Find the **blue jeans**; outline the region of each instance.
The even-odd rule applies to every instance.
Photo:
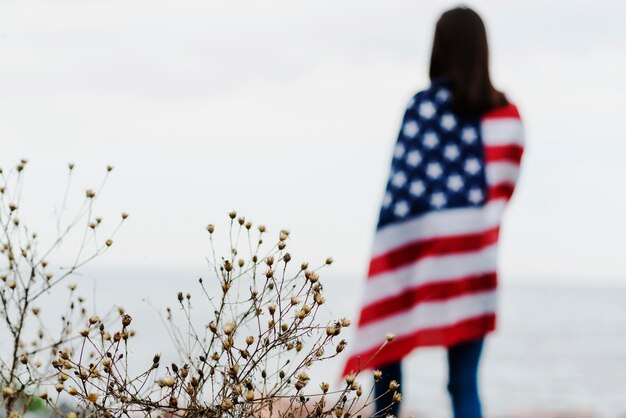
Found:
[[[451,398],[453,414],[453,418],[482,418],[481,405],[478,390],[478,367],[484,339],[479,339],[454,345],[448,348],[447,354],[449,369],[449,382],[447,388]],[[381,379],[375,384],[374,391],[376,399],[376,417],[383,417],[390,413],[398,417],[399,404],[395,404],[391,407],[393,392],[385,393],[388,389],[390,381],[395,380],[402,384],[402,377],[401,362],[386,365],[380,369],[383,374]],[[409,394],[403,393],[403,398]],[[402,386],[399,390],[402,392]]]

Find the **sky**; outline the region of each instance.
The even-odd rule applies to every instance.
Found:
[[[427,86],[427,67],[436,17],[457,2],[393,0],[243,1],[20,1],[0,1],[0,167],[12,167],[21,158],[29,158],[24,195],[25,214],[40,231],[52,233],[54,208],[63,193],[67,162],[76,162],[76,189],[71,199],[81,200],[84,189],[98,184],[107,164],[116,166],[98,204],[106,223],[123,210],[132,214],[110,250],[97,265],[183,269],[201,267],[208,252],[205,224],[216,223],[219,231],[226,229],[226,213],[234,208],[254,222],[266,224],[274,233],[289,227],[295,259],[320,261],[331,255],[335,258],[334,275],[357,282],[364,276],[393,146],[405,105],[415,92]],[[620,1],[489,1],[467,1],[485,18],[490,39],[494,82],[519,106],[526,126],[527,145],[521,181],[504,222],[501,249],[501,272],[507,281],[617,282],[626,285],[626,195],[624,191],[626,135],[623,113],[626,88],[626,5]]]

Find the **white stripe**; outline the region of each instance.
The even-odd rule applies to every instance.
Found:
[[[373,246],[373,257],[377,257],[393,249],[411,242],[444,236],[477,233],[496,227],[500,223],[506,204],[503,200],[490,202],[483,207],[460,208],[431,212],[405,222],[390,224],[377,231]]]
[[[369,279],[366,282],[363,306],[367,306],[379,300],[398,295],[412,288],[426,284],[439,282],[485,273],[496,272],[497,258],[497,243],[479,251],[460,254],[426,258],[410,265],[387,272]]]
[[[497,302],[497,295],[495,290],[468,295],[444,301],[420,303],[412,309],[369,324],[358,329],[356,341],[354,345],[360,353],[379,347],[385,340],[386,333],[393,333],[398,338],[423,330],[451,326],[459,322],[486,314],[495,313]]]
[[[512,143],[524,146],[523,145],[524,137],[523,126],[519,118],[498,118],[496,119],[487,119],[481,123],[482,137],[484,145],[489,146],[507,145]]]
[[[486,165],[486,175],[487,183],[491,185],[499,184],[504,183],[509,183],[514,185],[517,181],[519,176],[519,171],[520,169],[518,164],[507,162],[498,162],[494,163],[490,163]]]

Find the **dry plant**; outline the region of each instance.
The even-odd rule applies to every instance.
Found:
[[[3,230],[2,249],[2,312],[12,343],[5,359],[4,343],[0,367],[3,391],[2,402],[8,416],[19,417],[35,399],[46,402],[50,416],[159,417],[341,417],[358,416],[373,400],[372,389],[364,390],[354,373],[333,387],[327,382],[312,383],[309,375],[311,367],[334,357],[346,349],[347,343],[341,336],[351,321],[345,318],[322,322],[317,315],[326,301],[320,273],[334,261],[330,257],[318,266],[295,262],[287,249],[290,233],[283,229],[274,240],[268,240],[266,226],[254,224],[230,211],[226,255],[218,258],[213,224],[208,226],[210,255],[207,259],[210,272],[193,293],[178,292],[176,308],[167,308],[163,318],[180,358],[164,366],[159,353],[144,359],[128,358],[134,333],[130,328],[133,319],[122,308],[102,318],[87,310],[72,284],[60,332],[54,337],[44,323],[39,299],[54,295],[50,292],[87,262],[105,251],[112,243],[111,234],[104,242],[96,236],[102,220],[92,218],[92,206],[97,192],[87,191],[85,203],[64,227],[58,226],[59,233],[50,250],[40,251],[35,236],[17,219],[20,185],[24,161],[3,183],[0,213]],[[71,230],[85,227],[74,263],[54,275],[46,261]],[[27,345],[23,336],[27,326],[36,328],[34,341]],[[388,389],[394,393],[394,402],[401,401],[397,383],[393,381]],[[62,414],[61,401],[71,402],[73,412]],[[136,374],[138,362],[148,365]],[[373,378],[379,380],[382,373],[374,371]]]
[[[20,219],[24,172],[28,161],[22,160],[16,167],[6,172],[0,169],[0,385],[2,391],[0,405],[9,417],[16,417],[43,400],[48,400],[48,394],[44,389],[58,376],[53,363],[60,347],[80,341],[81,336],[76,333],[75,324],[88,318],[84,297],[78,296],[76,284],[69,284],[68,289],[63,289],[60,285],[76,275],[81,267],[106,251],[113,243],[112,238],[128,215],[123,214],[119,223],[101,239],[102,218],[93,216],[96,196],[100,194],[113,167],[108,166],[103,181],[97,190],[82,191],[84,199],[73,214],[68,214],[68,198],[74,191],[72,184],[73,164],[68,165],[68,177],[62,202],[56,214],[56,236],[48,245]],[[67,241],[76,242],[69,261],[65,265],[52,262]],[[57,318],[52,317],[48,311],[58,312],[58,307],[65,305],[64,312]],[[62,391],[62,381],[58,381],[57,392]],[[56,309],[48,309],[52,304]]]
[[[208,226],[212,254],[207,260],[211,270],[211,279],[199,279],[199,290],[193,294],[178,292],[177,309],[166,309],[166,322],[181,359],[180,363],[162,367],[160,354],[155,354],[145,371],[131,377],[128,372],[129,326],[133,319],[124,313],[117,328],[110,330],[100,324],[100,338],[85,331],[80,352],[96,352],[92,360],[63,351],[58,358],[59,372],[71,381],[68,392],[79,400],[85,415],[96,416],[252,417],[267,416],[294,417],[345,417],[358,415],[373,401],[371,389],[364,391],[356,375],[350,375],[335,389],[327,382],[310,383],[309,369],[317,363],[333,358],[346,349],[347,343],[341,336],[343,329],[350,326],[350,320],[344,318],[321,324],[316,317],[325,301],[320,271],[333,262],[332,257],[314,268],[305,262],[295,266],[287,247],[290,232],[282,230],[275,241],[265,247],[266,228],[262,224],[257,227],[233,211],[229,213],[228,243],[227,256],[218,258],[214,240],[215,225]],[[211,313],[198,326],[192,317],[196,298],[211,307]],[[396,392],[394,402],[400,401],[397,383],[392,382],[389,390]],[[68,371],[59,366],[68,364],[72,367]],[[380,379],[380,372],[376,371],[373,378]]]

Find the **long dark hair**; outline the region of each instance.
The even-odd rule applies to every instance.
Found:
[[[431,81],[442,79],[451,80],[453,95],[452,109],[459,114],[477,115],[507,104],[507,99],[503,93],[494,88],[491,82],[489,70],[489,52],[486,31],[483,21],[477,13],[468,7],[458,7],[447,11],[441,16],[436,25],[429,71]]]

